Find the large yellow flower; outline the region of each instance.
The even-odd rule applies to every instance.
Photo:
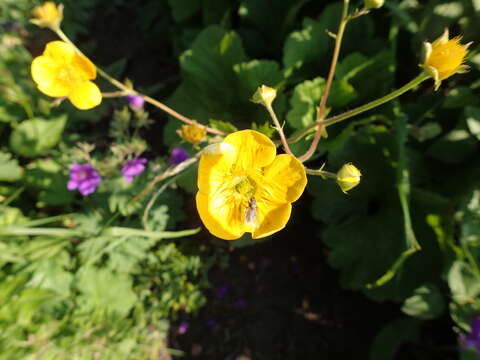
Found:
[[[97,85],[90,81],[96,78],[96,68],[90,60],[77,52],[73,46],[65,42],[59,41],[54,41],[47,44],[43,54],[34,59],[31,66],[31,74],[40,91],[49,96],[56,97],[68,97],[72,104],[78,108],[84,110],[92,108],[100,104],[102,99],[102,95]]]
[[[270,139],[261,133],[251,130],[243,130],[228,135],[222,143],[211,145],[205,149],[201,157],[198,173],[198,186],[199,190],[196,197],[197,208],[204,224],[211,233],[220,238],[228,240],[239,238],[246,232],[252,233],[252,238],[261,238],[272,234],[280,230],[286,225],[291,213],[291,203],[297,200],[303,192],[307,182],[305,170],[302,164],[294,157],[288,154],[276,155],[276,147]]]
[[[434,80],[436,90],[440,86],[441,81],[456,73],[461,73],[468,70],[468,66],[464,65],[465,58],[467,54],[470,43],[464,45],[460,43],[462,37],[456,37],[450,40],[448,29],[446,29],[444,33],[436,40],[432,43],[424,42],[424,63],[421,65],[424,69]]]

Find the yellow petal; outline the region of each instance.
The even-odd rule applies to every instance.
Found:
[[[207,194],[215,194],[224,190],[230,180],[230,172],[236,158],[236,149],[229,144],[223,143],[216,144],[213,144],[207,147],[202,154],[199,165],[198,172],[198,178],[197,183],[199,190]]]
[[[276,148],[273,142],[266,136],[256,131],[250,130],[243,130],[232,133],[224,139],[224,142],[230,144],[237,149],[237,157],[236,166],[242,169],[260,168],[269,165],[275,159],[276,153]]]
[[[70,91],[70,87],[64,82],[57,80],[58,67],[59,68],[56,62],[52,60],[52,58],[44,56],[40,56],[35,58],[32,62],[31,69],[31,74],[33,79],[36,83],[40,91],[49,96],[56,97],[60,97],[68,95]]]
[[[199,191],[196,196],[196,201],[198,212],[203,223],[210,233],[217,237],[227,240],[232,240],[240,237],[245,233],[244,210],[241,205],[236,203],[221,193],[214,195]]]
[[[302,194],[307,183],[306,173],[303,164],[292,156],[287,154],[283,154],[276,157],[272,163],[264,169],[264,178],[261,185],[262,189],[261,196],[267,198],[271,201],[278,203],[292,202],[297,200]]]
[[[100,104],[102,99],[101,93],[97,85],[90,81],[86,81],[76,85],[68,96],[73,105],[79,109],[84,110],[90,109]]]
[[[290,203],[280,204],[281,205],[266,201],[257,201],[257,226],[252,235],[252,238],[256,239],[268,236],[284,228],[288,221],[290,217],[292,208]]]
[[[72,66],[74,67],[75,71],[79,77],[80,77],[84,80],[92,80],[96,78],[96,68],[95,66],[88,58],[84,56],[79,54],[75,54],[72,59]]]
[[[72,60],[76,53],[75,48],[71,45],[65,42],[61,41],[52,41],[47,44],[45,50],[43,54],[44,56],[49,57],[53,59],[60,64],[67,63],[71,63]]]

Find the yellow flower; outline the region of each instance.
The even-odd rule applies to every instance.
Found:
[[[350,163],[343,165],[343,166],[337,174],[337,182],[343,192],[346,193],[360,183],[361,173],[353,164]]]
[[[464,45],[460,44],[461,37],[456,37],[449,40],[449,35],[447,28],[442,35],[432,43],[424,42],[424,59],[423,64],[419,65],[435,80],[435,90],[439,88],[441,81],[456,73],[461,73],[468,70],[468,66],[464,65],[464,61],[467,54],[470,43]]]
[[[194,145],[198,144],[200,142],[205,139],[206,133],[206,132],[205,128],[196,124],[191,124],[193,125],[183,125],[179,131],[178,129],[178,134],[184,139]]]
[[[286,225],[291,213],[291,203],[297,200],[303,192],[307,182],[305,169],[301,163],[294,157],[288,154],[276,155],[276,147],[270,139],[261,133],[251,130],[243,130],[228,135],[222,143],[211,145],[206,148],[202,154],[198,172],[198,186],[199,190],[196,197],[197,208],[202,221],[210,232],[217,237],[228,240],[240,238],[246,232],[252,233],[252,238],[261,238],[272,234],[282,229]]]
[[[100,104],[102,99],[102,95],[97,85],[90,81],[96,78],[96,68],[90,60],[81,54],[78,54],[73,46],[67,43],[60,41],[54,41],[47,44],[43,54],[34,59],[31,66],[31,74],[40,91],[49,96],[54,97],[68,97],[72,104],[78,108],[83,110],[92,108]]]
[[[63,19],[63,3],[57,7],[53,1],[47,1],[33,9],[32,13],[35,18],[30,21],[40,27],[46,27],[50,28],[54,30],[58,28]]]

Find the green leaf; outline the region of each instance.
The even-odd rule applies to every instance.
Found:
[[[77,273],[76,282],[76,286],[82,294],[78,298],[79,310],[83,310],[92,311],[96,310],[104,311],[109,313],[114,312],[121,316],[126,316],[137,301],[137,297],[132,289],[132,281],[128,275],[120,273],[115,273],[107,269],[98,269],[92,266],[83,268]]]
[[[318,77],[312,80],[308,80],[296,86],[292,97],[290,100],[291,109],[287,114],[287,122],[295,129],[301,129],[313,123],[316,119],[317,111],[325,85],[325,79]],[[355,90],[346,80],[342,79],[341,81],[333,81],[327,104],[329,107],[338,108],[342,107],[348,104],[356,98],[357,94]]]
[[[0,106],[0,123],[3,122],[8,123],[13,122],[20,119],[17,118],[19,117],[10,113],[8,108],[4,106]]]
[[[326,33],[326,29],[335,32],[338,27],[341,15],[342,4],[338,2],[327,5],[317,20],[305,18],[303,22],[303,26],[302,30],[295,31],[290,34],[285,42],[283,54],[283,60],[284,66],[288,69],[299,68],[308,63],[313,70],[314,69],[325,68],[326,56],[333,47],[334,42]],[[342,52],[348,53],[357,48],[360,43],[363,50],[367,52],[373,48],[378,47],[373,36],[373,23],[369,17],[363,17],[351,22],[345,34],[343,45]]]
[[[47,120],[39,118],[30,119],[22,122],[19,126],[15,128],[10,137],[10,145],[13,151],[20,155],[27,157],[32,157],[44,154],[49,149],[55,146],[60,141],[67,119],[66,114],[53,119]]]
[[[353,53],[345,57],[337,66],[336,79],[342,79],[347,81],[358,91],[357,102],[362,102],[369,101],[384,95],[392,90],[394,78],[394,59],[391,51],[381,51],[374,56],[368,57],[358,53]]]
[[[402,210],[395,190],[398,152],[396,135],[375,126],[366,126],[359,129],[343,146],[331,151],[328,158],[326,170],[337,171],[344,163],[351,162],[364,173],[360,185],[346,195],[341,192],[333,181],[324,181],[320,179],[310,179],[308,189],[314,196],[312,212],[314,217],[329,225],[321,233],[323,240],[331,249],[328,260],[333,267],[340,269],[340,283],[345,288],[362,290],[370,297],[377,300],[393,299],[400,301],[411,295],[414,289],[428,282],[434,282],[439,275],[443,258],[434,237],[434,233],[425,221],[426,215],[438,210],[437,205],[421,201],[415,197],[410,200],[415,211],[412,223],[423,250],[415,253],[406,259],[402,266],[402,271],[397,271],[393,280],[380,287],[367,289],[366,286],[381,278],[394,265],[405,249],[405,232]],[[430,264],[427,270],[424,265],[425,260]]]
[[[246,57],[239,37],[233,32],[228,32],[217,26],[211,26],[202,31],[193,43],[191,48],[183,53],[180,58],[181,69],[184,77],[199,91],[206,93],[197,95],[208,95],[212,100],[223,101],[227,103],[235,101],[232,87],[228,88],[236,83],[236,76],[233,68],[235,64],[246,61]]]
[[[238,130],[234,125],[228,122],[222,121],[223,120],[218,120],[210,119],[209,122],[209,126],[215,129],[219,130],[228,134],[234,132]]]
[[[201,0],[168,0],[168,3],[172,10],[172,15],[176,22],[180,22],[184,21],[190,17],[196,12],[200,9]]]
[[[180,64],[183,77],[183,82],[169,99],[168,104],[179,112],[204,124],[208,123],[208,119],[221,119],[228,122],[235,123],[243,117],[253,120],[247,110],[252,109],[253,104],[245,109],[251,94],[238,95],[238,77],[234,69],[235,64],[247,61],[242,45],[241,39],[233,32],[229,32],[218,26],[210,26],[202,31],[192,44],[190,49],[186,50],[180,57]],[[178,119],[171,119],[164,129],[164,140],[166,144],[171,145],[178,142],[176,131],[179,127]]]
[[[28,219],[23,215],[21,209],[6,206],[0,205],[0,226],[6,226],[16,224],[25,223]]]
[[[63,298],[67,298],[71,293],[71,287],[73,279],[73,274],[65,270],[65,269],[69,267],[71,263],[71,259],[69,255],[65,250],[60,253],[56,254],[56,256],[44,259],[40,259],[40,261],[32,262],[27,269],[32,272],[32,276],[29,282],[29,285],[45,289],[48,289],[56,293]]]
[[[461,126],[451,131],[447,134],[433,143],[427,150],[427,154],[433,158],[449,164],[459,163],[465,160],[475,152],[477,148],[477,142],[463,126]]]
[[[400,318],[386,325],[376,336],[370,351],[370,360],[391,360],[395,359],[395,355],[403,343],[408,342],[414,342],[418,340],[420,336],[421,323],[417,320],[409,318]]]
[[[33,161],[28,165],[24,176],[25,182],[29,187],[29,189],[34,191],[38,199],[37,206],[42,208],[46,205],[63,205],[71,203],[74,198],[74,192],[68,190],[67,185],[68,177],[64,174],[65,170],[60,164],[51,159]]]
[[[464,112],[466,120],[467,126],[471,134],[475,136],[479,141],[480,139],[480,108],[476,107],[470,107],[470,106],[465,108]]]
[[[337,28],[341,13],[342,4],[336,3],[327,6],[323,11],[317,21],[310,18],[305,18],[303,22],[303,29],[301,30],[292,32],[287,38],[285,42],[283,54],[283,63],[286,68],[301,67],[304,63],[314,62],[318,64],[322,63],[324,58],[327,53],[333,46],[333,40],[324,32],[327,30],[333,31]]]
[[[459,304],[466,304],[474,302],[475,298],[480,295],[480,283],[470,267],[467,263],[460,261],[455,261],[448,272],[448,282],[453,300]]]
[[[445,308],[445,302],[439,290],[435,285],[428,284],[415,289],[414,295],[413,295],[405,300],[401,309],[405,314],[421,319],[432,319],[441,315]]]
[[[269,121],[268,121],[264,123],[260,125],[259,125],[256,123],[252,123],[252,127],[251,125],[252,130],[258,131],[259,132],[271,138],[275,132],[275,128],[273,127]]]
[[[479,100],[478,98],[471,89],[467,87],[463,87],[459,86],[452,89],[448,93],[446,97],[444,102],[443,107],[447,109],[464,108],[468,106],[472,106],[479,105]]]
[[[13,182],[19,180],[22,176],[22,168],[18,164],[17,160],[12,158],[11,154],[3,152],[0,152],[0,181]]]
[[[274,88],[278,88],[284,78],[278,63],[274,61],[260,60],[252,60],[252,61],[240,63],[234,66],[234,70],[238,76],[239,86],[239,93],[246,95],[248,94],[248,98],[251,98],[259,86],[264,85]]]
[[[311,124],[315,121],[317,112],[316,108],[318,107],[325,84],[325,79],[318,77],[313,80],[308,80],[296,86],[292,97],[290,100],[291,109],[287,114],[287,121],[289,125],[295,129],[302,129]]]

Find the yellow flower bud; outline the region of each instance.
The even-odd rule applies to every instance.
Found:
[[[252,98],[253,102],[261,104],[267,107],[270,107],[276,96],[276,89],[269,87],[265,85],[261,85],[263,86],[258,87],[257,91],[254,94]]]
[[[199,125],[195,124],[190,124],[192,125],[183,125],[180,130],[177,131],[180,137],[194,145],[195,145],[204,140],[206,135],[206,131],[205,128]]]
[[[364,0],[364,7],[367,9],[376,9],[381,8],[384,4],[384,0]]]
[[[343,192],[346,193],[360,183],[361,173],[353,164],[349,163],[344,165],[338,172],[337,175],[337,182]]]
[[[460,44],[461,36],[449,40],[449,33],[447,28],[442,35],[432,43],[426,42],[424,44],[423,55],[423,63],[420,65],[425,71],[429,75],[435,80],[435,91],[439,88],[441,81],[456,73],[466,72],[468,70],[468,66],[464,65],[464,61],[467,54],[470,43],[464,45]]]
[[[29,20],[34,24],[40,27],[45,27],[54,30],[60,27],[60,25],[63,19],[63,4],[60,4],[57,8],[57,5],[52,1],[47,1],[40,5],[35,7],[32,12],[34,19]]]

